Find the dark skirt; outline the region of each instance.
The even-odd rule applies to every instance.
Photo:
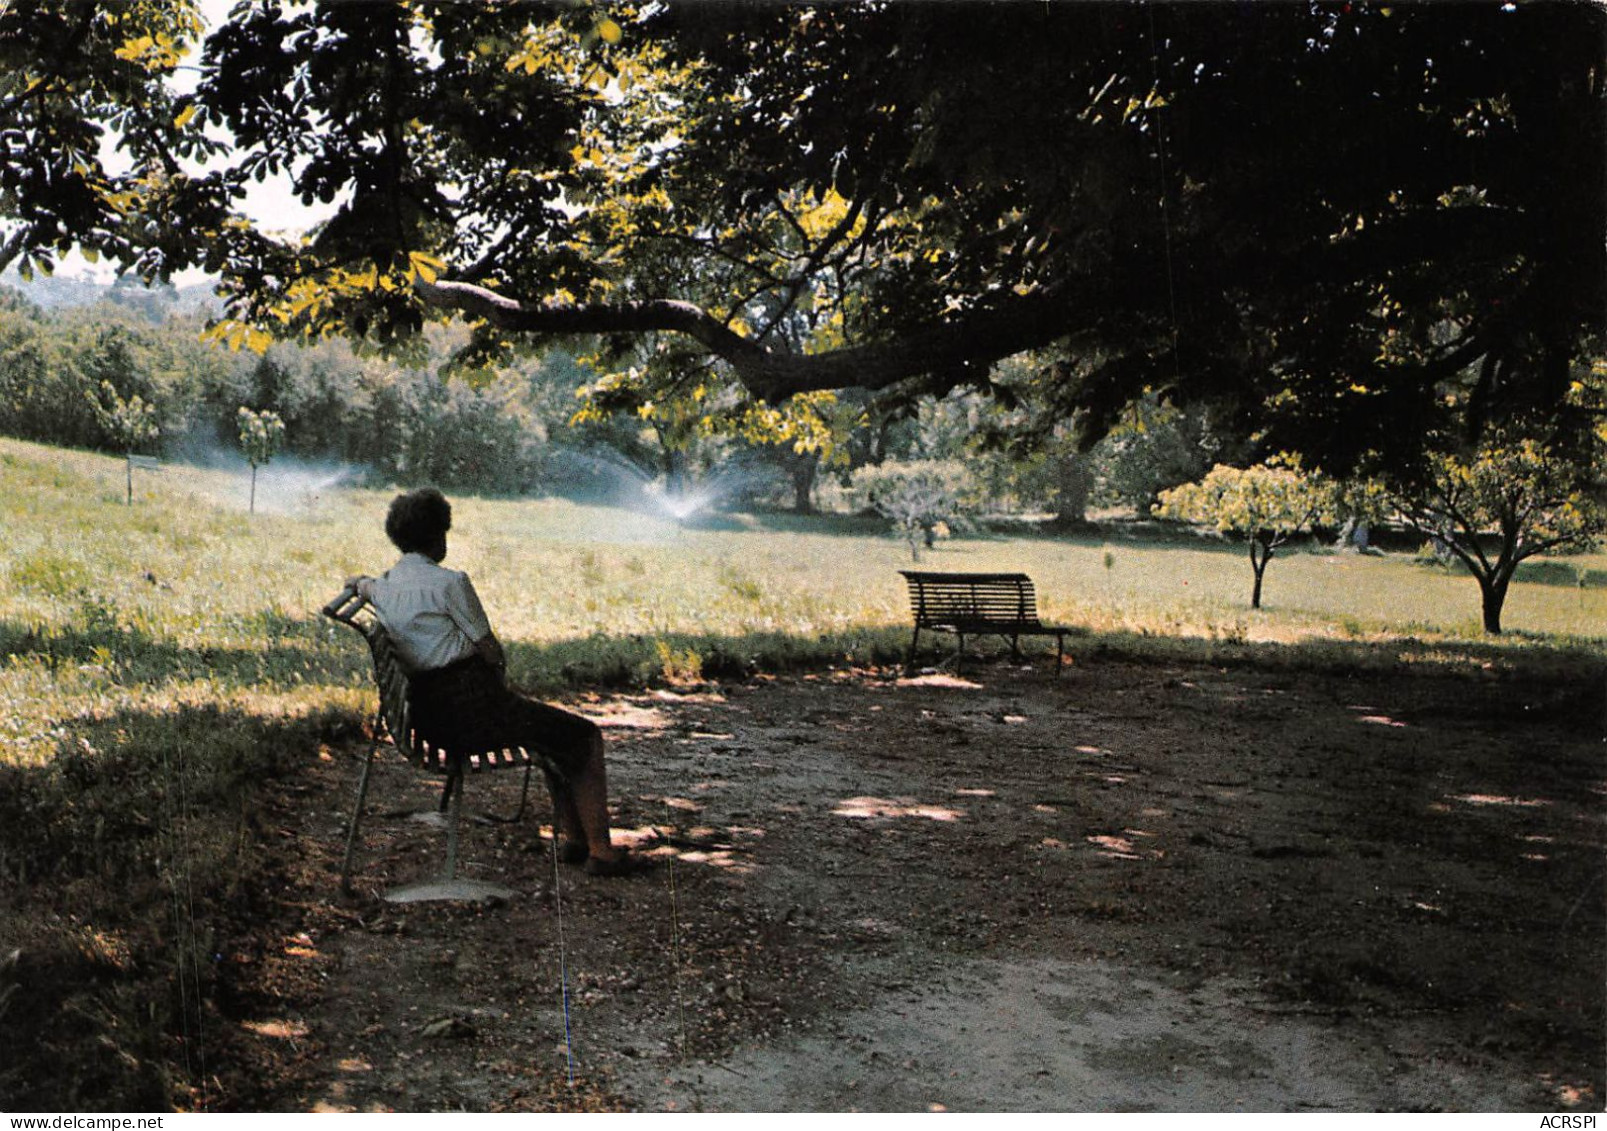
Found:
[[[556,771],[568,779],[580,771],[599,732],[596,724],[580,715],[528,699],[508,689],[499,674],[477,654],[442,668],[415,673],[410,677],[413,726],[419,736],[435,746],[452,752],[471,753],[519,747],[544,754]]]

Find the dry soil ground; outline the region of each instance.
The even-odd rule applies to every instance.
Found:
[[[866,672],[761,680],[678,694],[586,698],[573,704],[607,726],[617,828],[659,864],[646,875],[603,881],[555,865],[537,831],[546,805],[521,824],[467,827],[467,873],[508,883],[521,894],[499,906],[387,905],[377,893],[438,866],[441,831],[403,818],[370,820],[352,899],[335,896],[334,867],[361,744],[327,748],[269,816],[309,853],[287,861],[273,919],[230,943],[243,1104],[282,1110],[1077,1110],[1601,1110],[1604,1091],[1603,719],[1600,689],[1441,677],[1358,678],[1084,660],[1059,676],[997,662],[915,679]],[[377,811],[430,804],[431,785],[388,763],[371,795]],[[470,803],[508,805],[518,796],[513,777],[471,781]]]

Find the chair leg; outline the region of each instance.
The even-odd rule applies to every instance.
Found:
[[[534,762],[527,764],[522,787],[521,796],[518,808],[511,816],[502,816],[489,812],[480,812],[475,816],[475,820],[484,823],[511,824],[520,821],[527,810],[530,788],[531,774],[534,767]]]
[[[459,760],[449,768],[450,796],[446,858],[443,874],[437,879],[390,890],[383,896],[387,902],[398,903],[433,901],[462,901],[509,900],[517,893],[505,886],[474,880],[457,879],[458,848],[463,802],[465,765]]]
[[[459,830],[463,792],[461,780],[464,771],[460,767],[447,778],[446,790],[450,795],[451,801],[448,819],[448,839],[446,869],[444,879],[449,882],[456,878]]]
[[[534,764],[527,764],[522,787],[520,805],[510,822],[516,822],[522,818],[527,808],[530,788],[531,775],[534,768]]]
[[[350,876],[361,819],[364,811],[372,766],[377,749],[377,743],[371,745],[361,773],[357,799],[349,825],[341,872],[340,886],[343,893],[350,894]]]

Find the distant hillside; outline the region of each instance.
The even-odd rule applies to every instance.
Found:
[[[153,310],[185,310],[200,306],[211,312],[221,312],[221,304],[214,293],[214,283],[197,284],[179,288],[168,286],[146,287],[131,279],[99,278],[77,275],[34,276],[33,280],[24,280],[12,269],[0,275],[0,284],[17,291],[37,306],[48,309],[92,305],[104,298]]]

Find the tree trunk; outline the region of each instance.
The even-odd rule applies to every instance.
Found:
[[[1057,470],[1056,483],[1057,490],[1056,519],[1060,524],[1081,525],[1087,521],[1087,507],[1093,484],[1093,475],[1087,459],[1078,453],[1062,459]]]
[[[1501,617],[1511,578],[1487,577],[1480,576],[1481,600],[1484,631],[1488,634],[1497,635],[1502,632]]]
[[[662,456],[660,465],[664,476],[664,497],[672,502],[680,499],[684,490],[684,480],[679,452],[663,443],[662,433],[660,433]]]
[[[249,501],[249,509],[248,513],[254,514],[254,506],[255,490],[257,474],[257,466],[254,462],[251,466],[250,492]]]
[[[1250,544],[1250,554],[1254,577],[1251,605],[1252,609],[1260,610],[1261,606],[1264,574],[1268,563],[1273,555],[1273,548],[1258,537],[1252,537]]]
[[[817,478],[819,463],[818,455],[811,455],[794,460],[791,475],[794,491],[794,512],[800,515],[810,515],[815,513],[812,495]]]

